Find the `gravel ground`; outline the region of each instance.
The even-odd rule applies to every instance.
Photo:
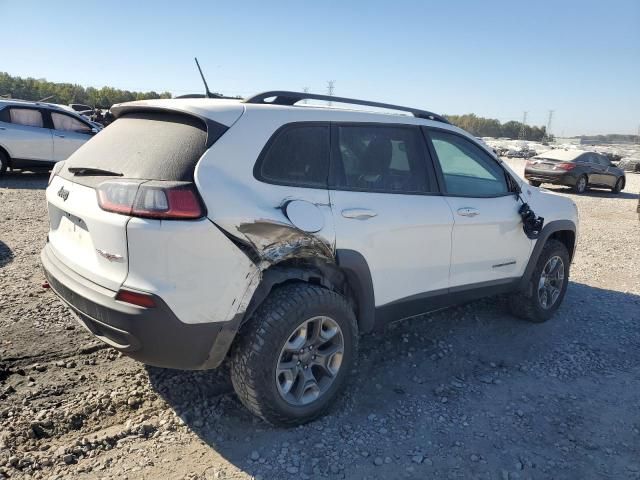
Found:
[[[628,174],[627,190],[618,196],[596,190],[579,197],[562,188],[551,188],[576,200],[581,214],[581,232],[567,296],[555,319],[539,326],[509,317],[503,299],[488,299],[393,325],[384,332],[362,338],[360,361],[345,393],[326,418],[292,430],[275,429],[252,417],[234,396],[224,371],[183,372],[145,367],[100,344],[80,327],[50,291],[42,289],[39,255],[47,230],[43,175],[11,174],[0,181],[0,478],[177,478],[181,479],[438,478],[536,479],[541,478],[640,478],[640,227],[635,209],[640,185],[640,175]],[[510,163],[522,172],[523,161],[515,159]]]

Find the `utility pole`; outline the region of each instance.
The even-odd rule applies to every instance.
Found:
[[[636,141],[636,143],[640,144],[640,126],[639,124],[638,129]]]
[[[523,113],[523,117],[521,129],[519,136],[519,140],[524,140],[526,137],[526,125],[528,113],[528,111],[524,111]]]
[[[546,137],[548,141],[551,137],[551,127],[554,110],[549,110],[548,117],[547,125],[546,130]]]
[[[303,87],[303,92],[306,93],[304,94],[309,93],[309,87]],[[302,102],[305,104],[307,104],[307,100],[306,99]]]
[[[327,92],[329,96],[333,96],[334,92],[335,82],[335,80],[331,80],[327,81]],[[333,102],[329,101],[327,106],[331,106]]]

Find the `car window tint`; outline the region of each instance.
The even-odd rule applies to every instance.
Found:
[[[316,125],[310,126],[295,125],[278,132],[274,141],[270,144],[259,165],[257,177],[268,182],[299,186],[326,187],[328,174],[329,160],[329,127]]]
[[[335,173],[335,187],[386,193],[423,193],[431,191],[426,169],[424,145],[420,130],[416,127],[399,127],[351,125],[337,126],[337,141]]]
[[[35,109],[11,108],[10,111],[10,119],[11,123],[27,126],[36,127],[43,127],[43,119],[42,115],[40,111]]]
[[[447,194],[470,196],[491,196],[505,194],[509,191],[504,171],[490,155],[468,140],[460,136],[437,130],[431,130],[429,133],[441,167],[444,178]]]
[[[51,118],[53,123],[54,129],[59,130],[67,131],[80,132],[85,133],[91,130],[88,125],[73,117],[72,116],[55,112],[51,112]]]

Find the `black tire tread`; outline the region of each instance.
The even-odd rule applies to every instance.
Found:
[[[4,152],[0,150],[0,176],[1,178],[4,174],[8,166],[9,161],[8,157]]]
[[[357,325],[355,315],[347,300],[340,294],[316,285],[298,282],[285,285],[274,290],[257,309],[250,319],[239,331],[237,341],[232,351],[230,364],[232,384],[239,399],[253,414],[274,425],[293,426],[308,422],[324,414],[331,405],[330,401],[311,417],[300,419],[283,415],[261,393],[266,381],[272,381],[259,374],[259,369],[255,367],[263,362],[273,350],[279,351],[282,346],[273,341],[289,333],[290,325],[284,321],[284,317],[292,311],[299,310],[304,306],[315,304],[322,305],[331,302],[343,311],[351,323],[354,341],[354,358],[357,351]]]
[[[537,294],[532,284],[539,276],[541,271],[550,255],[553,251],[559,249],[563,251],[568,259],[568,252],[566,246],[561,242],[555,239],[548,239],[541,252],[534,270],[531,276],[530,282],[525,290],[510,295],[509,300],[509,307],[512,314],[518,317],[532,322],[539,323],[546,321],[550,317],[541,317],[535,307],[537,299],[533,296]],[[565,274],[568,278],[569,272],[569,266],[567,262],[565,265]],[[560,306],[561,300],[556,307]]]

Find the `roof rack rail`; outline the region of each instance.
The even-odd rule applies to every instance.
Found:
[[[257,104],[293,105],[302,100],[317,100],[374,107],[407,112],[413,114],[414,117],[442,122],[449,124],[450,122],[442,116],[428,111],[407,107],[377,102],[356,99],[343,97],[297,92],[287,91],[268,91],[256,95],[245,100],[244,103]],[[274,99],[271,101],[265,101],[270,98]]]

